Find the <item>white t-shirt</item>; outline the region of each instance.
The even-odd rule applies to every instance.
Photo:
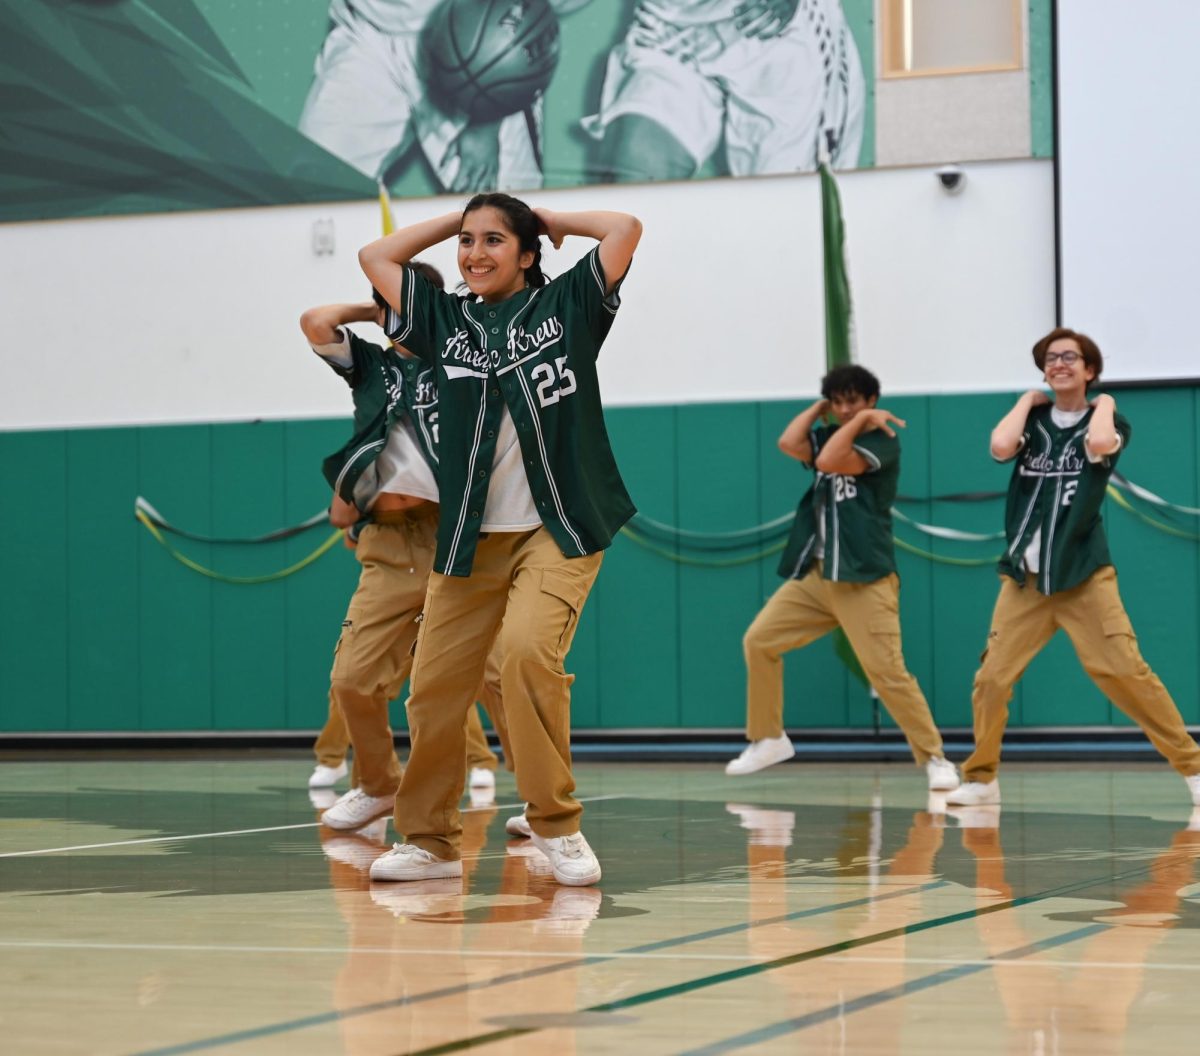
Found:
[[[370,510],[380,494],[385,492],[415,497],[435,502],[439,501],[439,493],[435,477],[423,455],[416,439],[413,422],[406,416],[394,423],[389,429],[385,445],[375,460],[355,483],[354,494],[355,504],[362,510]],[[313,350],[325,359],[345,368],[354,365],[345,329],[340,328],[341,341],[323,345],[313,345]]]
[[[516,532],[537,528],[542,524],[525,472],[517,433],[508,408],[503,408],[481,529],[487,532]]]
[[[1059,429],[1067,429],[1079,423],[1085,416],[1090,408],[1086,407],[1076,411],[1061,410],[1056,406],[1051,408],[1050,415],[1053,422]],[[1024,563],[1030,573],[1037,574],[1040,570],[1041,529],[1039,525],[1032,536],[1024,554]],[[1085,454],[1089,462],[1098,463],[1108,456],[1102,455],[1093,455],[1085,443]],[[1121,439],[1118,433],[1118,451],[1120,446]]]

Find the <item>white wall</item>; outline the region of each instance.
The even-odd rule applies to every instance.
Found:
[[[366,296],[355,253],[381,229],[375,202],[0,226],[0,309],[9,338],[0,357],[0,428],[341,416],[348,410],[346,389],[307,351],[296,321],[307,305]],[[777,397],[814,392],[824,363],[819,186],[813,175],[545,192],[528,198],[552,208],[615,207],[640,214],[647,230],[628,282],[624,306],[602,356],[607,402],[628,404]],[[1052,169],[1047,161],[972,164],[963,194],[946,196],[929,169],[869,170],[840,176],[862,361],[879,373],[888,392],[1014,389],[1029,384],[1027,348],[1053,323]],[[458,198],[394,203],[400,225],[456,206]],[[325,216],[335,220],[336,253],[319,258],[311,250],[312,224]],[[551,275],[587,249],[574,239],[560,254],[547,253]],[[449,276],[457,276],[449,243],[426,255]]]
[[[1107,380],[1157,380],[1200,377],[1200,348],[1195,337],[1196,246],[1200,239],[1200,203],[1195,190],[1200,151],[1195,122],[1200,114],[1200,67],[1194,57],[1200,33],[1200,5],[1194,0],[1155,0],[1138,8],[1139,17],[1130,18],[1128,4],[1114,0],[1060,0],[1058,14],[1059,140],[1064,322],[1092,335],[1104,352]]]

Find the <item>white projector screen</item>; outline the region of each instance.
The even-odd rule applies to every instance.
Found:
[[[1106,381],[1193,379],[1200,377],[1200,341],[1197,337],[1197,257],[1200,249],[1200,64],[1195,56],[1200,33],[1200,0],[1057,0],[1057,61],[1060,251],[1062,322],[1094,337],[1105,355]]]

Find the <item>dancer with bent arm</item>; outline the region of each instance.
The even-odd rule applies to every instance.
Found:
[[[570,756],[570,684],[564,661],[605,548],[634,511],[612,456],[601,405],[595,363],[619,305],[618,291],[641,235],[641,222],[625,213],[537,211],[507,194],[486,194],[473,197],[464,210],[403,228],[361,250],[362,269],[391,306],[386,322],[387,335],[436,367],[440,401],[440,488],[442,504],[437,550],[416,651],[408,707],[412,749],[396,800],[395,827],[405,840],[371,866],[371,879],[399,881],[461,876],[459,795],[464,778],[464,718],[480,682],[489,646],[500,627],[502,688],[518,784],[533,842],[548,857],[558,882],[576,887],[597,883],[602,871],[581,830]],[[455,296],[439,290],[407,266],[413,256],[452,237],[466,291]],[[573,234],[599,243],[573,267],[550,282],[541,271],[541,235],[556,247]]]

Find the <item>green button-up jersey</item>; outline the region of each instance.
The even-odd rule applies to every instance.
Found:
[[[1112,564],[1100,512],[1106,489],[1118,456],[1128,444],[1132,428],[1123,416],[1116,414],[1114,423],[1122,441],[1119,451],[1094,463],[1088,460],[1083,442],[1094,411],[1090,409],[1078,423],[1062,429],[1052,421],[1050,405],[1041,405],[1030,410],[1008,490],[1005,516],[1006,548],[999,563],[999,571],[1024,585],[1027,572],[1023,556],[1040,528],[1038,588],[1044,595],[1068,590],[1080,584],[1099,567]]]
[[[328,359],[324,360],[351,387],[354,407],[353,433],[347,444],[324,459],[322,466],[324,476],[337,495],[352,504],[356,483],[373,464],[385,445],[388,431],[392,424],[407,414],[411,421],[422,454],[436,476],[438,467],[438,398],[434,369],[419,360],[402,357],[394,350],[366,341],[347,329],[352,363],[348,367]]]
[[[597,357],[619,306],[618,286],[608,295],[597,248],[543,288],[527,288],[496,304],[440,291],[407,267],[403,285],[403,311],[389,310],[385,328],[390,337],[436,368],[439,397],[441,514],[435,570],[446,575],[470,575],[488,489],[503,408],[507,407],[517,432],[526,476],[542,522],[567,557],[584,556],[606,548],[619,528],[636,512],[617,469],[604,423],[596,366]]]
[[[807,574],[817,557],[818,517],[823,521],[825,544],[822,574],[829,580],[849,582],[873,582],[895,572],[891,509],[896,495],[900,461],[900,440],[876,429],[857,436],[853,449],[869,463],[869,470],[859,475],[826,474],[817,470],[814,483],[801,499],[777,573],[784,578],[798,579]],[[825,424],[814,429],[810,436],[814,461],[837,427]]]

